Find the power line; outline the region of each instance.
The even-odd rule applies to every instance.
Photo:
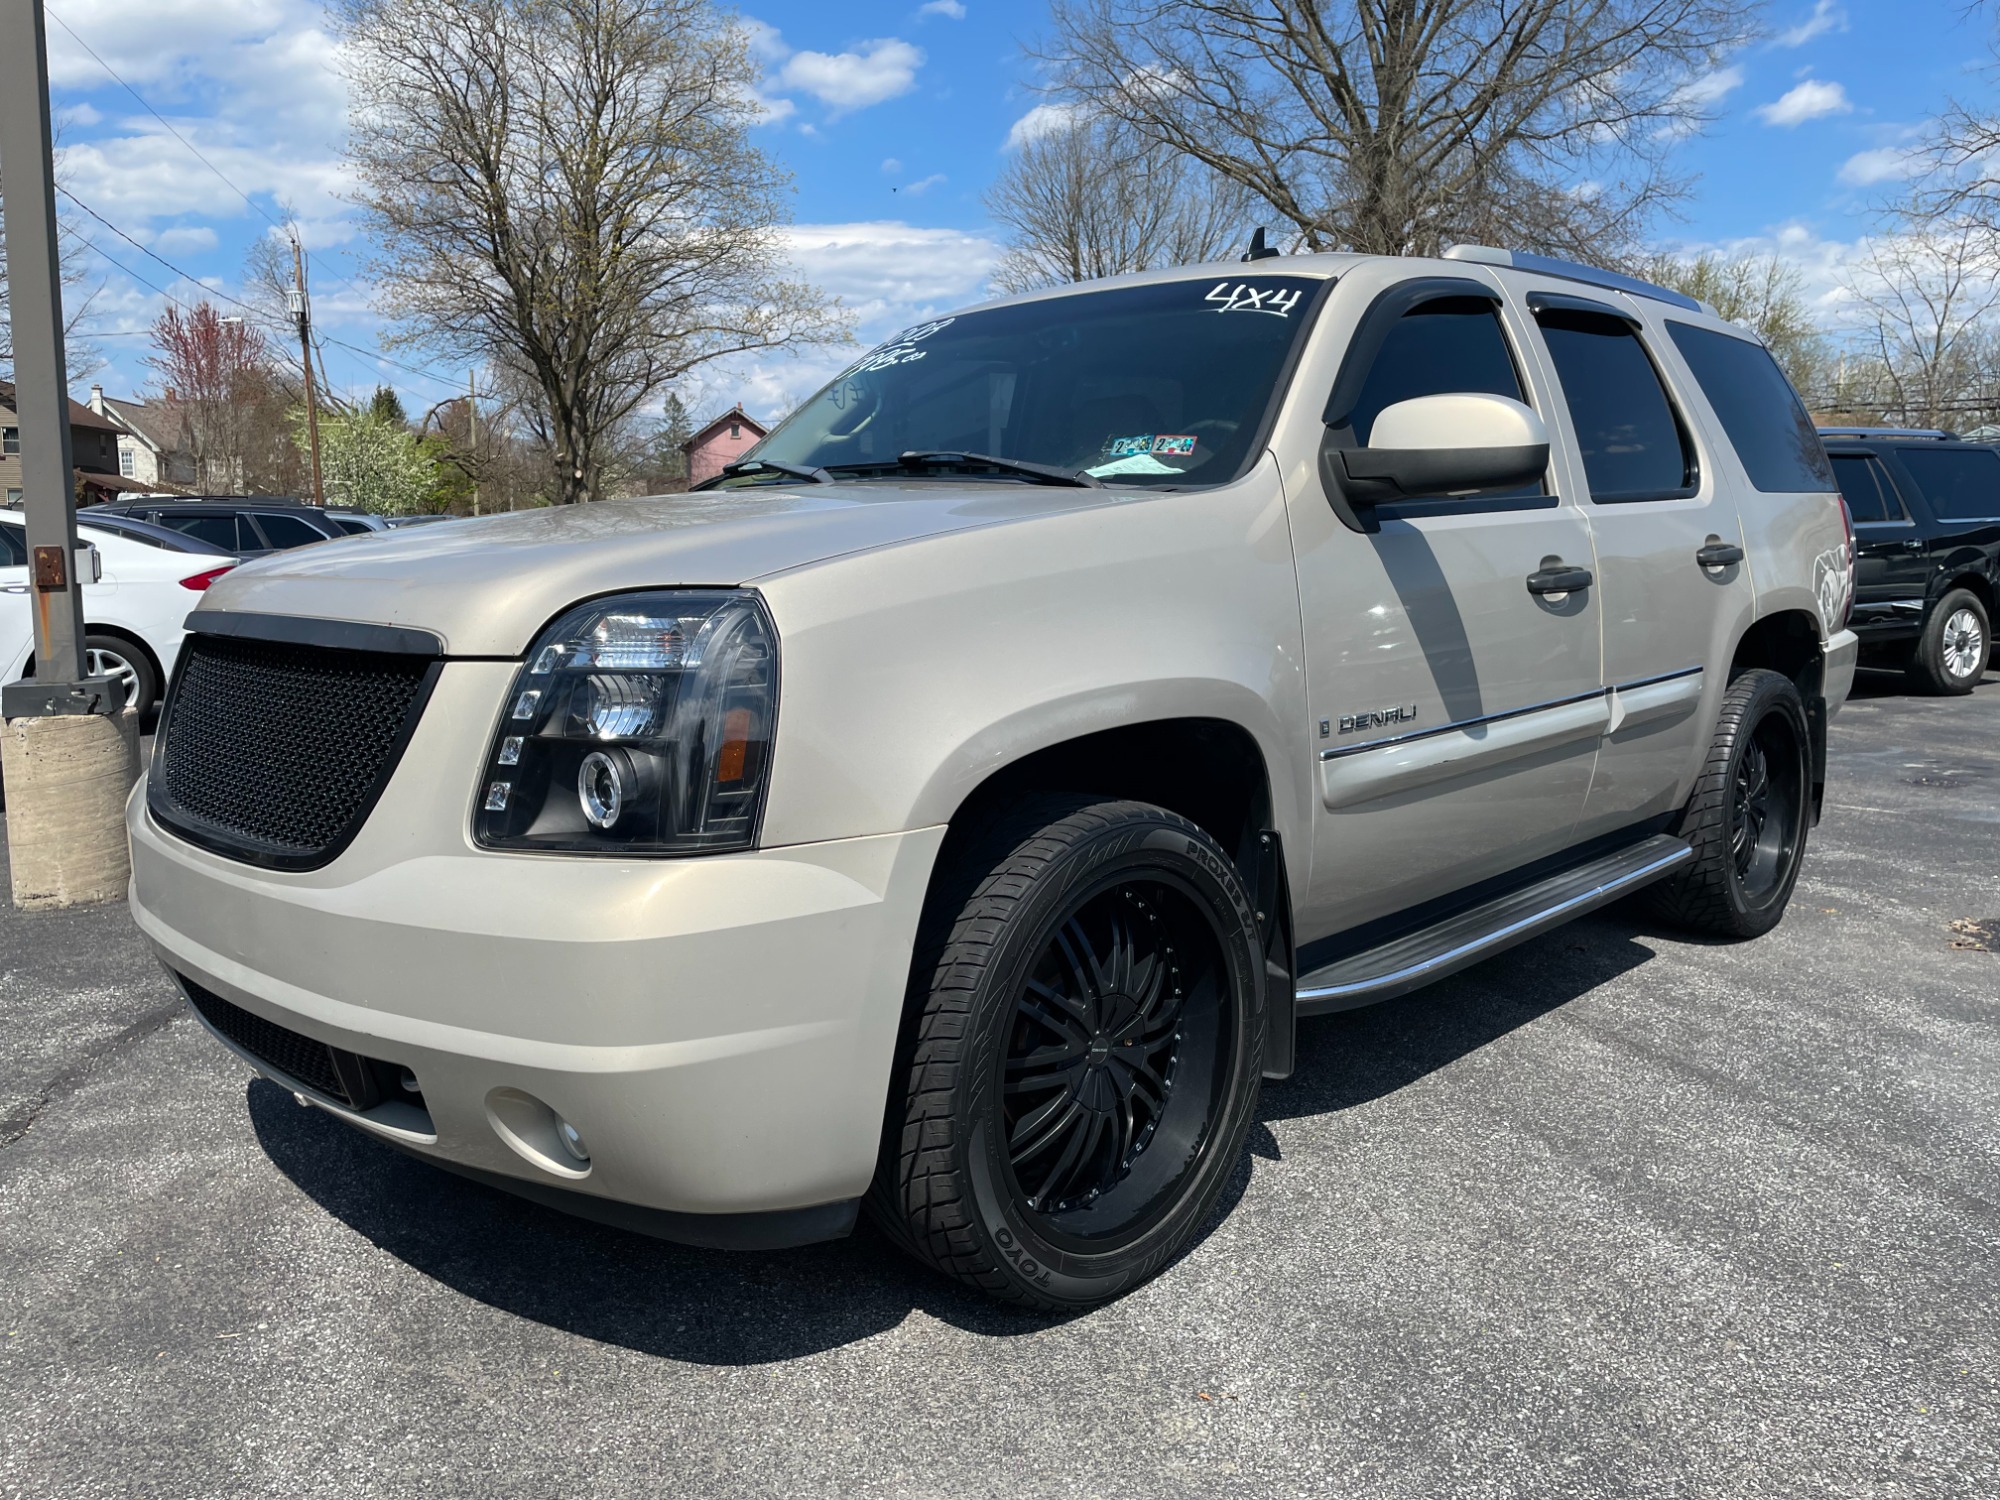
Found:
[[[57,190],[94,220],[146,256],[185,281],[202,288],[205,294],[244,309],[260,319],[269,320],[273,327],[281,326],[264,310],[210,286],[166,259],[134,238],[88,205],[69,190],[59,185]]]

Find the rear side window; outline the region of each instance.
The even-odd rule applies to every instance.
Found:
[[[26,565],[27,559],[22,529],[0,522],[0,567]]]
[[[363,534],[373,529],[364,522],[343,517],[328,517],[342,532],[350,535]]]
[[[1401,401],[1429,395],[1459,393],[1495,394],[1526,402],[1514,362],[1493,305],[1481,299],[1466,297],[1434,300],[1415,307],[1398,320],[1383,343],[1366,378],[1350,417],[1355,441],[1365,447],[1375,420],[1384,409]]]
[[[1878,460],[1866,454],[1833,454],[1831,459],[1835,477],[1852,519],[1857,524],[1906,521],[1904,510]]]
[[[1695,454],[1651,358],[1634,329],[1622,319],[1564,308],[1547,308],[1537,314],[1575,429],[1592,501],[1599,503],[1633,502],[1681,497],[1693,493],[1696,477]]]
[[[323,533],[299,517],[272,513],[256,513],[255,521],[273,548],[288,548],[311,544],[327,539]]]
[[[1669,320],[1670,334],[1723,427],[1754,488],[1761,492],[1826,491],[1835,483],[1825,450],[1798,396],[1767,350],[1749,340]]]
[[[2000,455],[1984,448],[1934,449],[1900,448],[1898,454],[1906,470],[1914,478],[1937,516],[1942,519],[2000,519]]]
[[[260,550],[260,544],[254,541],[239,541],[237,516],[231,515],[199,515],[164,513],[158,517],[159,523],[229,551]]]

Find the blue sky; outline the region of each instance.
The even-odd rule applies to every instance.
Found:
[[[183,301],[237,291],[245,249],[286,201],[298,212],[313,258],[316,315],[328,338],[327,365],[336,386],[365,394],[379,379],[420,411],[464,382],[409,351],[382,358],[359,241],[341,197],[345,97],[314,0],[50,0],[51,67],[69,187],[99,218],[71,210],[100,289],[92,309],[106,390],[124,396],[147,386],[143,330],[171,295]],[[771,116],[758,138],[796,179],[791,252],[801,271],[854,309],[864,341],[981,294],[1001,246],[980,199],[1037,102],[1023,49],[1045,22],[1041,4],[982,0],[816,5],[799,0],[764,0],[741,9],[764,67]],[[1661,225],[1663,243],[1780,252],[1798,261],[1815,296],[1832,296],[1840,266],[1878,224],[1877,209],[1896,190],[1903,151],[1948,95],[1991,96],[1985,19],[1945,0],[1782,0],[1767,13],[1768,35],[1701,84],[1721,116],[1711,131],[1683,146],[1679,164],[1699,175],[1682,220]],[[778,414],[843,358],[837,350],[714,372],[686,394],[699,413],[742,399],[752,412]],[[165,123],[107,74],[108,64]]]

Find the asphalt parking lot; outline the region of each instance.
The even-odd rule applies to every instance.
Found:
[[[119,907],[35,917],[0,908],[0,1492],[24,1496],[1308,1496],[2000,1496],[2000,951],[2000,790],[2000,674],[1966,700],[1914,699],[1869,678],[1835,724],[1829,804],[1786,923],[1750,946],[1691,943],[1618,908],[1399,1003],[1305,1025],[1296,1079],[1271,1088],[1223,1217],[1187,1257],[1121,1303],[1063,1322],[1008,1313],[904,1263],[866,1230],[844,1243],[752,1257],[686,1250],[569,1220],[422,1166],[251,1079],[184,1014]]]

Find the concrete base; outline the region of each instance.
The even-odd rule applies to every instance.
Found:
[[[118,714],[10,718],[0,732],[0,775],[4,777],[13,902],[24,909],[54,909],[123,899],[131,871],[123,815],[124,805],[139,772],[139,714],[129,709]]]

